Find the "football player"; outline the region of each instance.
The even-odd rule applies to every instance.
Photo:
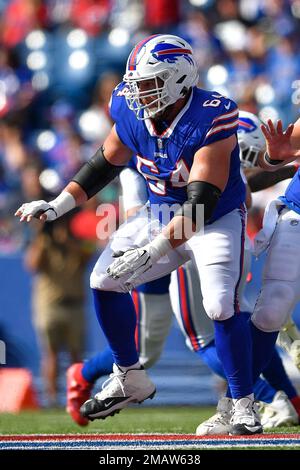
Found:
[[[172,309],[186,340],[187,346],[192,350],[217,374],[225,379],[225,375],[217,355],[214,340],[213,325],[204,311],[198,275],[193,263],[189,262],[172,274],[172,281],[170,286],[171,308],[169,298],[169,276],[141,286],[132,293],[137,313],[137,324],[136,339],[140,362],[147,368],[152,366],[159,358],[172,321]],[[265,412],[262,423],[268,426],[298,424],[298,414],[287,398],[291,399],[295,406],[299,405],[296,391],[286,375],[277,352],[265,373],[275,387],[274,389],[259,379],[254,389],[256,399],[273,405],[265,408],[269,413],[272,406],[272,418],[265,419]],[[92,385],[99,377],[111,373],[113,362],[112,354],[109,349],[98,354],[83,364],[75,364],[69,368],[67,375],[67,410],[75,421],[82,426],[88,424],[88,420],[80,414],[80,406],[90,397]],[[259,126],[260,122],[253,114],[240,111],[238,135],[242,167],[247,170],[255,167],[259,152],[265,150],[265,142]],[[130,168],[122,171],[120,178],[123,191],[123,204],[128,216],[136,212],[147,200],[145,180],[135,171]],[[197,434],[228,434],[232,399],[222,398],[218,405],[218,413],[198,427]],[[244,271],[240,287],[240,295],[243,311],[250,310],[242,293],[250,266],[250,252],[248,243],[248,249],[245,255]],[[267,187],[265,178],[261,178],[262,170],[252,175],[251,183],[258,191],[262,186]],[[279,171],[276,177],[278,181],[293,175],[296,170],[292,167]],[[286,393],[281,391],[276,395],[276,390],[282,390]],[[274,182],[274,175],[270,184]]]
[[[233,101],[217,93],[197,88],[198,72],[191,47],[184,39],[171,35],[153,35],[138,43],[129,56],[123,83],[112,96],[119,102],[118,118],[104,144],[74,177],[59,196],[51,202],[36,201],[22,205],[15,215],[28,222],[36,215],[42,220],[53,220],[90,198],[111,181],[135,154],[134,162],[147,181],[150,202],[117,230],[96,264],[91,276],[91,284],[97,316],[114,356],[113,373],[106,385],[87,405],[89,417],[104,418],[124,408],[130,403],[143,401],[154,396],[155,387],[140,364],[134,340],[136,315],[129,291],[138,285],[161,277],[171,272],[191,258],[196,267],[200,278],[205,310],[214,323],[216,349],[228,381],[233,403],[230,434],[253,434],[263,432],[254,402],[252,372],[252,352],[250,331],[247,316],[239,313],[238,290],[242,272],[245,234],[245,186],[240,174],[239,149],[236,135],[238,124],[238,109]]]
[[[263,276],[262,287],[252,317],[252,324],[254,348],[254,377],[257,377],[266,364],[270,360],[279,331],[290,317],[293,310],[300,297],[299,282],[300,263],[298,259],[298,245],[300,238],[300,173],[299,168],[286,190],[284,195],[273,201],[266,207],[262,229],[258,234],[255,240],[255,249],[257,255],[267,249],[267,256]],[[267,171],[273,172],[300,157],[300,119],[294,124],[290,124],[284,132],[282,122],[278,119],[276,128],[271,120],[261,127],[265,137],[268,151],[259,159],[260,166]]]

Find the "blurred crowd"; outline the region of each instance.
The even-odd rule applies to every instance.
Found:
[[[297,118],[300,98],[300,55],[298,45],[300,41],[300,0],[187,0],[0,0],[0,249],[0,253],[10,253],[23,247],[26,236],[11,216],[19,204],[43,195],[55,196],[77,169],[103,141],[111,125],[108,110],[108,104],[111,91],[121,79],[127,56],[134,44],[149,33],[168,32],[182,36],[192,44],[199,64],[200,86],[218,91],[236,100],[241,108],[259,114],[260,119],[281,117],[285,124]],[[252,212],[258,225],[266,197],[254,199],[256,205]],[[101,197],[107,201],[117,200],[118,188],[114,186],[104,191]]]
[[[99,202],[112,202],[117,209],[119,190],[117,182],[105,189],[80,212],[72,214],[56,224],[42,227],[37,221],[29,226],[20,223],[13,215],[23,201],[54,198],[77,170],[103,142],[111,126],[108,107],[112,90],[121,81],[127,57],[133,46],[144,37],[153,33],[168,33],[180,35],[192,44],[199,66],[200,86],[229,96],[238,102],[240,108],[258,114],[261,119],[281,117],[285,125],[298,118],[300,97],[300,0],[0,0],[0,257],[25,251],[26,268],[35,273],[32,292],[33,321],[44,353],[43,373],[50,401],[55,403],[57,397],[58,353],[64,346],[70,353],[72,362],[80,359],[84,348],[84,300],[83,279],[88,261],[96,247],[106,242],[96,240],[96,226],[100,219],[95,213]],[[255,196],[249,219],[249,232],[252,238],[260,227],[263,211],[268,199],[279,193],[277,188]]]

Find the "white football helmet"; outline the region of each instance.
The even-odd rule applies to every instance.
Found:
[[[238,141],[240,148],[240,154],[241,166],[244,168],[252,168],[257,165],[257,160],[260,152],[265,150],[266,145],[264,137],[260,128],[260,126],[262,123],[257,116],[249,112],[243,111],[239,111],[239,125],[237,133]]]
[[[150,117],[154,117],[159,112],[183,97],[190,88],[197,84],[198,80],[198,71],[191,46],[184,40],[178,36],[161,34],[148,37],[137,44],[130,54],[128,58],[124,80],[128,86],[128,90],[125,95],[129,108],[135,112],[138,119],[142,120]],[[153,79],[153,88],[144,90],[140,89],[142,81]],[[151,97],[151,102],[146,100]]]

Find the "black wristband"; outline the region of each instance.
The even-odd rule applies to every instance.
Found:
[[[280,164],[284,162],[284,160],[274,159],[270,159],[270,158],[267,152],[265,152],[264,156],[264,160],[269,164],[275,166]]]
[[[87,195],[89,199],[102,189],[117,176],[124,167],[122,166],[117,166],[113,165],[105,159],[103,152],[103,147],[101,147],[89,161],[83,165],[76,175],[71,180],[80,185]]]

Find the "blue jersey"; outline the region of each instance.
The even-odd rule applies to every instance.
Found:
[[[285,195],[279,198],[290,208],[290,209],[295,211],[296,213],[300,214],[300,169],[298,169],[287,188],[285,192]]]
[[[113,92],[111,103],[111,116],[116,124],[116,131],[121,141],[134,152],[133,162],[136,168],[144,177],[147,183],[150,204],[155,205],[167,204],[171,205],[178,204],[182,205],[187,199],[187,184],[195,153],[201,148],[219,140],[224,139],[236,133],[238,126],[238,109],[234,102],[214,92],[204,90],[194,87],[187,103],[179,113],[169,127],[159,134],[155,128],[155,122],[149,118],[143,121],[137,119],[133,111],[129,110],[125,101],[126,85],[123,81]],[[245,186],[241,178],[240,169],[239,148],[237,144],[232,152],[228,182],[210,221],[211,222],[239,207],[245,200]]]

